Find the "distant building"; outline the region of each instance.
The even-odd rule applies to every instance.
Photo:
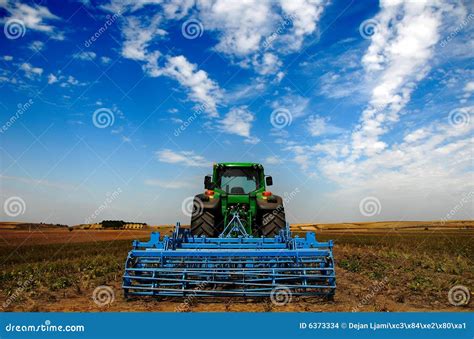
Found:
[[[88,224],[82,224],[75,226],[81,229],[99,230],[110,229],[118,230],[125,229],[142,229],[148,226],[146,223],[124,222],[126,221],[120,220],[105,220],[100,223]]]
[[[143,229],[148,224],[144,223],[140,223],[126,222],[122,220],[105,220],[101,222],[101,224],[103,229]]]
[[[128,223],[124,225],[124,229],[142,229],[148,224],[144,223]]]

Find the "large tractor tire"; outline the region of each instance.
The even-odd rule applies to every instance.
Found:
[[[221,233],[219,219],[217,215],[217,208],[206,208],[206,204],[204,200],[199,195],[194,198],[193,207],[193,212],[191,218],[191,223],[190,227],[192,236],[196,236],[217,237]]]
[[[272,237],[279,234],[280,230],[284,229],[286,226],[286,220],[283,202],[281,198],[276,196],[276,201],[275,208],[271,209],[266,208],[260,212],[261,217],[260,218],[259,232],[261,236],[268,237]]]

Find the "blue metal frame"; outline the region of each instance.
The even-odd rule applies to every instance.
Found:
[[[223,237],[215,238],[193,237],[187,229],[182,229],[178,222],[172,235],[161,238],[159,232],[153,232],[149,241],[145,242],[133,241],[133,249],[128,253],[123,280],[124,295],[177,296],[193,295],[206,296],[269,296],[274,288],[283,285],[294,295],[323,295],[329,297],[334,296],[336,285],[332,241],[318,242],[313,232],[307,232],[305,238],[292,237],[288,226],[273,238],[256,238],[241,236],[235,238]]]

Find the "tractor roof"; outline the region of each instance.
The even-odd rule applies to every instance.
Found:
[[[221,163],[215,163],[214,166],[218,165],[222,165],[228,167],[252,167],[256,165],[258,166],[262,166],[260,164],[256,163],[238,162],[223,162]]]

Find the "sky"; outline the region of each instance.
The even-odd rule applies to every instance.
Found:
[[[261,162],[275,183],[269,190],[284,197],[287,219],[291,222],[335,222],[397,220],[445,220],[472,219],[474,214],[473,136],[474,92],[474,4],[470,1],[386,1],[312,0],[274,1],[243,0],[41,1],[31,2],[0,0],[0,178],[1,220],[75,224],[112,219],[159,224],[189,221],[189,197],[203,192],[203,177],[211,172],[213,162]]]

